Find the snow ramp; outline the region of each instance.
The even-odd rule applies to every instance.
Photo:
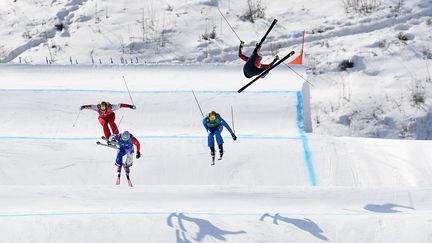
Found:
[[[304,96],[302,78],[283,66],[240,94],[236,91],[249,81],[243,77],[240,66],[211,65],[117,66],[26,66],[2,65],[0,81],[1,86],[0,149],[1,158],[0,177],[0,232],[5,242],[294,242],[430,242],[432,200],[429,143],[329,137],[307,134],[304,130]],[[137,110],[123,109],[116,112],[116,120],[122,130],[128,130],[141,141],[142,157],[134,162],[130,173],[135,187],[129,188],[122,180],[122,185],[115,186],[116,171],[114,165],[116,151],[95,144],[102,132],[96,112],[85,110],[79,113],[79,107],[84,104],[95,104],[103,100],[113,103],[131,103],[123,77],[126,81]],[[202,117],[192,94],[193,89],[204,112],[215,110],[234,128],[239,140],[233,141],[225,130],[225,158],[211,167],[206,134],[201,122]],[[305,73],[301,66],[294,69],[305,78]],[[232,120],[231,107],[235,113]]]

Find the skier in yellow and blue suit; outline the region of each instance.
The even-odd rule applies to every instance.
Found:
[[[202,120],[203,126],[204,126],[208,133],[208,147],[210,147],[213,164],[211,165],[214,165],[215,155],[215,150],[214,137],[216,137],[216,141],[218,145],[219,149],[220,156],[219,160],[222,159],[223,153],[224,155],[223,144],[224,142],[221,133],[224,127],[229,131],[234,141],[238,138],[236,136],[230,127],[227,123],[219,114],[214,111],[212,111]]]

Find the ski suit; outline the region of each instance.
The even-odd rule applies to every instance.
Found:
[[[232,134],[234,134],[231,128],[219,114],[217,114],[214,122],[211,122],[208,116],[204,118],[202,122],[208,133],[208,147],[212,148],[213,146],[214,148],[214,137],[216,137],[217,144],[220,145],[224,143],[221,133],[224,127]]]
[[[132,105],[119,103],[120,104],[111,104],[107,102],[107,108],[104,112],[100,108],[100,104],[96,105],[82,105],[83,109],[90,109],[95,111],[99,113],[98,119],[100,124],[102,125],[105,138],[110,138],[111,134],[111,132],[108,126],[108,124],[111,128],[112,132],[112,134],[117,134],[119,133],[117,125],[115,123],[115,114],[113,111],[117,110],[121,108],[130,108],[134,107]]]
[[[118,149],[118,151],[115,164],[118,168],[118,172],[120,173],[123,162],[123,155],[127,155],[125,164],[125,168],[126,174],[129,174],[129,169],[133,164],[133,157],[134,149],[133,145],[135,145],[137,150],[137,153],[140,153],[140,144],[138,140],[131,134],[129,139],[126,141],[122,140],[121,135],[122,134],[115,134],[110,137],[110,141],[115,141],[117,145]]]
[[[262,58],[258,53],[260,46],[257,46],[250,57],[245,56],[242,52],[243,45],[240,45],[238,53],[238,55],[242,60],[246,61],[245,66],[244,64],[243,70],[245,77],[250,78],[252,77],[260,74],[267,69],[273,66],[277,59],[275,59],[269,64],[262,64],[261,61]]]

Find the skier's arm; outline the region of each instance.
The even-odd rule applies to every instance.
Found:
[[[226,121],[221,118],[221,125],[223,125],[230,133],[234,141],[238,140],[237,139],[237,137],[230,127]]]
[[[206,121],[205,117],[202,122],[204,127],[205,127],[206,131],[210,130],[209,129],[206,122]]]
[[[141,157],[140,148],[140,144],[138,140],[133,136],[132,137],[132,144],[134,144],[136,146],[137,150],[136,159],[139,159]]]
[[[242,50],[243,46],[241,45],[240,44],[238,52],[238,56],[243,60],[247,62],[249,59],[249,58],[242,53]]]
[[[226,128],[232,135],[233,133],[233,132],[229,125],[228,124],[224,119],[220,118],[220,124]]]
[[[117,110],[121,108],[128,108],[135,109],[137,108],[133,105],[132,105],[121,103],[117,104],[111,104],[111,110],[113,111]]]
[[[90,109],[96,111],[98,111],[98,106],[96,105],[84,105],[80,107],[81,110],[86,109]]]
[[[273,61],[269,64],[261,64],[261,68],[267,69],[273,66],[279,59],[279,58],[276,54],[276,56]]]
[[[118,142],[120,138],[120,135],[118,134],[114,134],[110,136],[109,141],[117,141]]]

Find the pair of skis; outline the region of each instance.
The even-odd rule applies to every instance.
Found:
[[[114,149],[118,149],[116,145],[117,143],[114,141],[110,141],[104,136],[103,136],[100,138],[108,143],[103,143],[99,141],[96,142],[97,145],[99,145],[112,148]],[[128,185],[131,187],[133,187],[133,185],[128,174],[126,174],[127,182],[128,180]],[[117,177],[116,184],[116,185],[120,185],[120,180],[121,174],[119,173]],[[122,166],[126,172],[126,164],[122,164]]]
[[[261,78],[265,77],[272,69],[276,67],[282,63],[290,57],[294,55],[295,53],[296,52],[292,51],[286,55],[272,66],[264,71],[259,75],[251,81],[238,90],[237,92],[240,93],[252,84]],[[277,22],[277,19],[274,19],[274,20],[269,28],[258,44],[257,46],[261,46],[267,37],[267,36],[270,32]]]

